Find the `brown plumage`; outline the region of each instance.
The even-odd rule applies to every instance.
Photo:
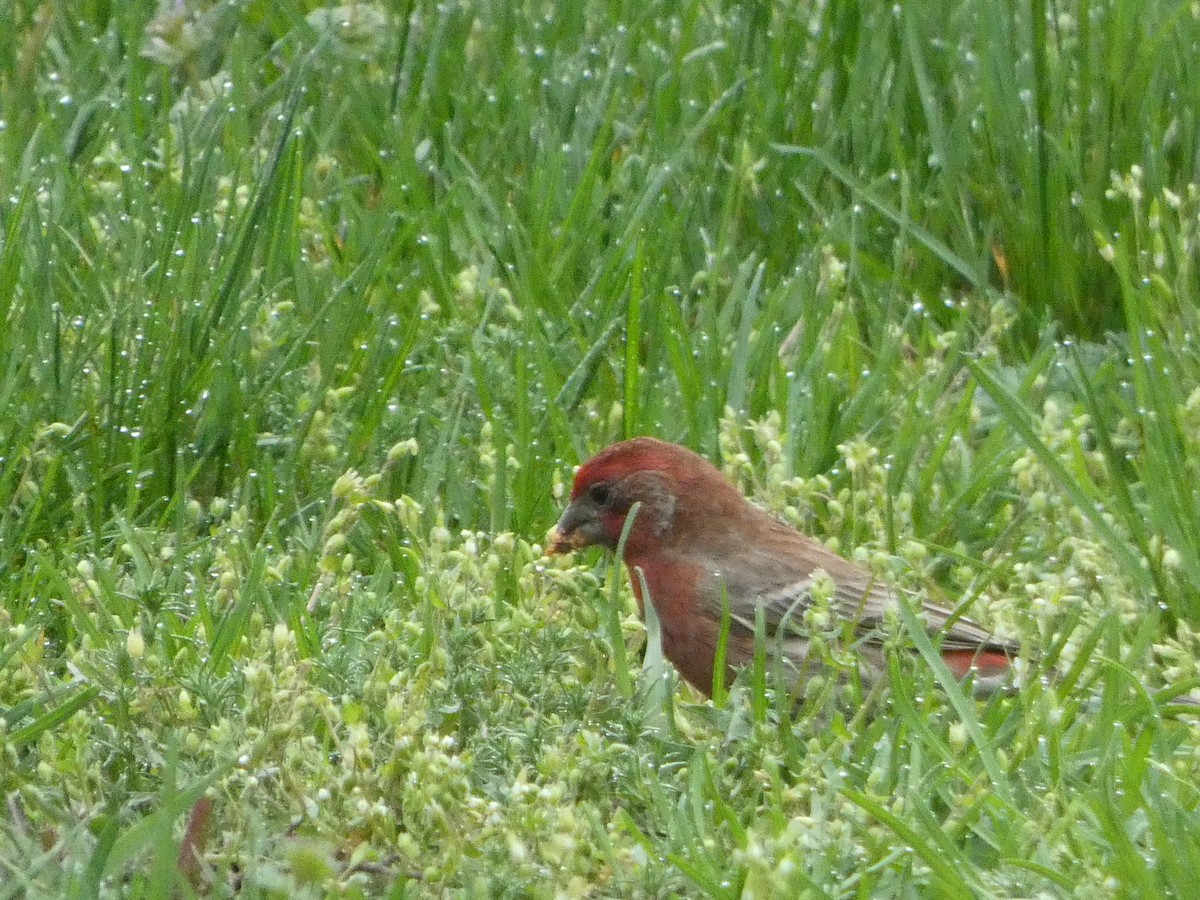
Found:
[[[883,669],[882,632],[888,609],[899,600],[895,589],[749,502],[717,469],[689,449],[648,437],[616,443],[585,462],[576,475],[570,502],[549,538],[552,554],[596,544],[615,551],[632,504],[641,504],[623,551],[640,608],[649,598],[661,623],[663,652],[689,682],[706,694],[711,693],[723,605],[727,600],[732,621],[726,646],[727,681],[753,657],[756,609],[762,607],[767,633],[767,651],[783,653],[796,680],[811,670],[807,642],[799,626],[817,573],[825,572],[833,582],[832,613],[851,626],[863,659],[872,669]],[[917,609],[951,671],[960,678],[973,671],[979,685],[990,686],[1004,678],[1016,649],[968,619],[954,616],[950,609],[925,601]]]

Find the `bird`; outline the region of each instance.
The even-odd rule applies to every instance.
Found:
[[[814,604],[814,594],[832,583],[829,612],[849,629],[869,679],[886,673],[889,611],[900,601],[912,603],[950,672],[961,680],[971,674],[974,691],[987,694],[1008,681],[1018,647],[947,607],[913,598],[864,568],[840,556],[745,497],[716,467],[690,449],[649,436],[614,443],[583,463],[575,475],[569,503],[547,537],[546,553],[555,556],[595,545],[616,552],[631,509],[639,505],[623,547],[623,557],[640,613],[651,603],[659,621],[663,653],[688,683],[711,698],[718,674],[727,687],[755,655],[758,609],[765,624],[767,653],[783,657],[790,690],[820,666],[802,623],[804,611]],[[725,628],[725,672],[715,673],[722,633]]]

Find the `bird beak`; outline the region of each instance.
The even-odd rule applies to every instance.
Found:
[[[570,552],[581,547],[582,543],[579,533],[571,534],[566,534],[556,525],[548,531],[546,551],[549,555],[557,555]]]
[[[580,527],[584,518],[576,504],[569,504],[558,522],[548,533],[546,550],[549,555],[556,555],[570,552],[587,546],[590,542],[586,534],[585,529]]]

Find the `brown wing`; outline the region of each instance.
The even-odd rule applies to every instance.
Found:
[[[762,606],[768,633],[788,637],[787,632],[795,632],[803,612],[812,602],[812,589],[820,571],[826,573],[833,582],[832,612],[840,618],[852,623],[856,634],[864,644],[882,644],[889,613],[902,598],[911,604],[931,636],[940,636],[942,650],[993,650],[1013,654],[1016,648],[996,638],[983,627],[964,617],[954,615],[954,610],[928,601],[917,602],[913,595],[899,591],[876,576],[780,523],[780,530],[774,530],[774,545],[748,551],[751,557],[762,553],[765,559],[780,560],[780,550],[791,550],[783,556],[794,561],[779,572],[778,582],[754,598],[754,604]],[[755,608],[734,609],[733,620],[753,632]],[[750,596],[747,592],[736,590],[736,582],[728,585],[730,596]],[[731,583],[736,581],[738,573],[729,573]],[[755,566],[755,559],[749,558],[748,565]]]

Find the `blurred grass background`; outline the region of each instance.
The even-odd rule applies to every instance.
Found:
[[[1200,595],[1200,369],[1195,330],[1200,15],[1186,2],[657,3],[64,3],[6,0],[0,39],[0,714],[11,821],[0,829],[1,896],[174,891],[472,893],[881,895],[1184,895],[1200,857],[1188,732],[1148,701],[1195,687]],[[774,726],[764,704],[682,713],[614,689],[593,566],[548,571],[535,546],[559,510],[572,465],[612,440],[645,432],[682,442],[725,464],[746,489],[823,538],[971,598],[971,611],[1059,661],[1068,678],[982,710],[922,693],[871,699],[890,714],[811,736]],[[175,885],[184,814],[208,790],[224,831],[204,845],[212,870]],[[346,796],[311,801],[336,770]],[[279,706],[255,720],[255,690]]]

